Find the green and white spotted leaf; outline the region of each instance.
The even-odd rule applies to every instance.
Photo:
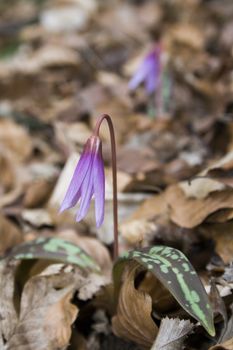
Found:
[[[115,264],[113,270],[113,276],[115,289],[117,295],[121,285],[121,277],[126,264],[130,261],[136,261],[141,266],[155,275],[160,281],[171,293],[182,307],[184,309],[194,318],[199,321],[211,336],[215,335],[212,309],[209,302],[207,294],[199,277],[189,261],[183,253],[174,248],[162,246],[153,246],[155,247],[145,248],[128,252],[118,259]]]
[[[59,238],[49,237],[46,238],[42,237],[35,240],[19,245],[10,252],[7,256],[7,258],[11,258],[23,260],[34,259],[41,259],[52,260],[68,264],[73,264],[78,266],[83,269],[88,269],[96,271],[100,271],[100,269],[96,262],[89,256],[86,252],[76,245],[72,243]]]

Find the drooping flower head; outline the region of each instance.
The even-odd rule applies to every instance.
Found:
[[[154,92],[157,88],[161,80],[161,47],[160,45],[156,45],[154,49],[147,54],[136,72],[132,78],[129,83],[129,87],[131,90],[135,90],[140,84],[144,82],[147,93],[150,94]]]
[[[94,194],[95,202],[95,210],[96,224],[97,228],[101,226],[104,218],[105,185],[104,167],[102,155],[102,144],[100,138],[96,135],[92,135],[87,141],[75,170],[69,186],[64,199],[61,205],[60,212],[75,206],[79,202],[79,209],[76,218],[77,221],[81,221],[86,215],[88,211],[92,197]]]

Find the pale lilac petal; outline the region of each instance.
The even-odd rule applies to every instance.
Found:
[[[148,73],[148,70],[149,68],[146,61],[143,61],[142,63],[132,78],[129,83],[129,88],[132,90],[136,89],[145,79]]]
[[[160,65],[157,57],[155,55],[153,65],[151,63],[150,71],[147,76],[145,80],[146,91],[150,94],[151,93],[155,91],[159,83],[160,77]]]
[[[105,193],[105,182],[104,167],[103,160],[101,154],[98,154],[95,159],[94,164],[94,186],[95,206],[95,210],[96,224],[97,228],[99,228],[103,222],[104,216]]]
[[[81,221],[87,214],[91,201],[92,197],[95,191],[95,205],[97,227],[99,227],[103,221],[104,213],[104,169],[101,150],[101,141],[96,135],[92,135],[87,141],[83,152],[77,165],[73,176],[65,197],[61,206],[60,212],[75,205],[80,199],[80,205],[77,213],[76,220]]]
[[[145,82],[146,90],[148,93],[149,94],[155,91],[159,83],[159,79],[160,79],[158,72],[158,70],[154,69],[153,69],[149,75],[148,73],[147,79],[146,77]]]
[[[72,207],[77,203],[79,199],[81,194],[80,189],[86,175],[89,170],[90,165],[91,161],[91,154],[84,151],[81,156],[75,170],[71,181],[63,201],[60,208],[60,212],[61,212]]]
[[[130,81],[129,84],[129,88],[133,90],[137,88],[142,82],[145,82],[146,91],[150,94],[155,91],[158,85],[160,77],[160,49],[158,48],[157,50],[153,51],[147,55],[133,77]]]
[[[90,168],[83,181],[81,188],[81,198],[80,205],[76,218],[77,221],[81,221],[86,215],[88,211],[91,201],[91,199],[94,193],[93,178],[93,165],[94,157],[92,154],[92,158]]]

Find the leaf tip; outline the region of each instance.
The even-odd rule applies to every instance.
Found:
[[[206,329],[208,333],[211,337],[214,337],[216,334],[215,328],[213,323],[212,322],[209,326],[208,324],[208,328],[206,328]]]

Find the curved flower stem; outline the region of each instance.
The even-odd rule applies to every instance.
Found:
[[[159,45],[159,51],[160,49],[158,56],[158,66],[159,64],[158,73],[158,81],[157,90],[156,88],[154,92],[155,104],[155,113],[158,115],[156,115],[158,118],[163,117],[164,112],[163,103],[164,105],[163,96],[163,69],[161,61],[161,52],[162,48],[160,43]],[[155,49],[158,49],[156,45]]]
[[[161,80],[158,84],[157,90],[155,92],[155,112],[157,117],[160,118],[164,116],[163,106],[163,101],[162,84],[162,79],[160,76],[160,80]]]
[[[94,130],[94,135],[99,136],[99,130],[102,123],[104,119],[107,121],[110,134],[111,142],[111,146],[112,168],[113,190],[113,211],[114,231],[114,255],[113,253],[114,260],[117,259],[118,255],[118,211],[117,190],[117,171],[116,150],[116,146],[114,129],[112,121],[110,116],[106,114],[102,114],[98,119]]]

